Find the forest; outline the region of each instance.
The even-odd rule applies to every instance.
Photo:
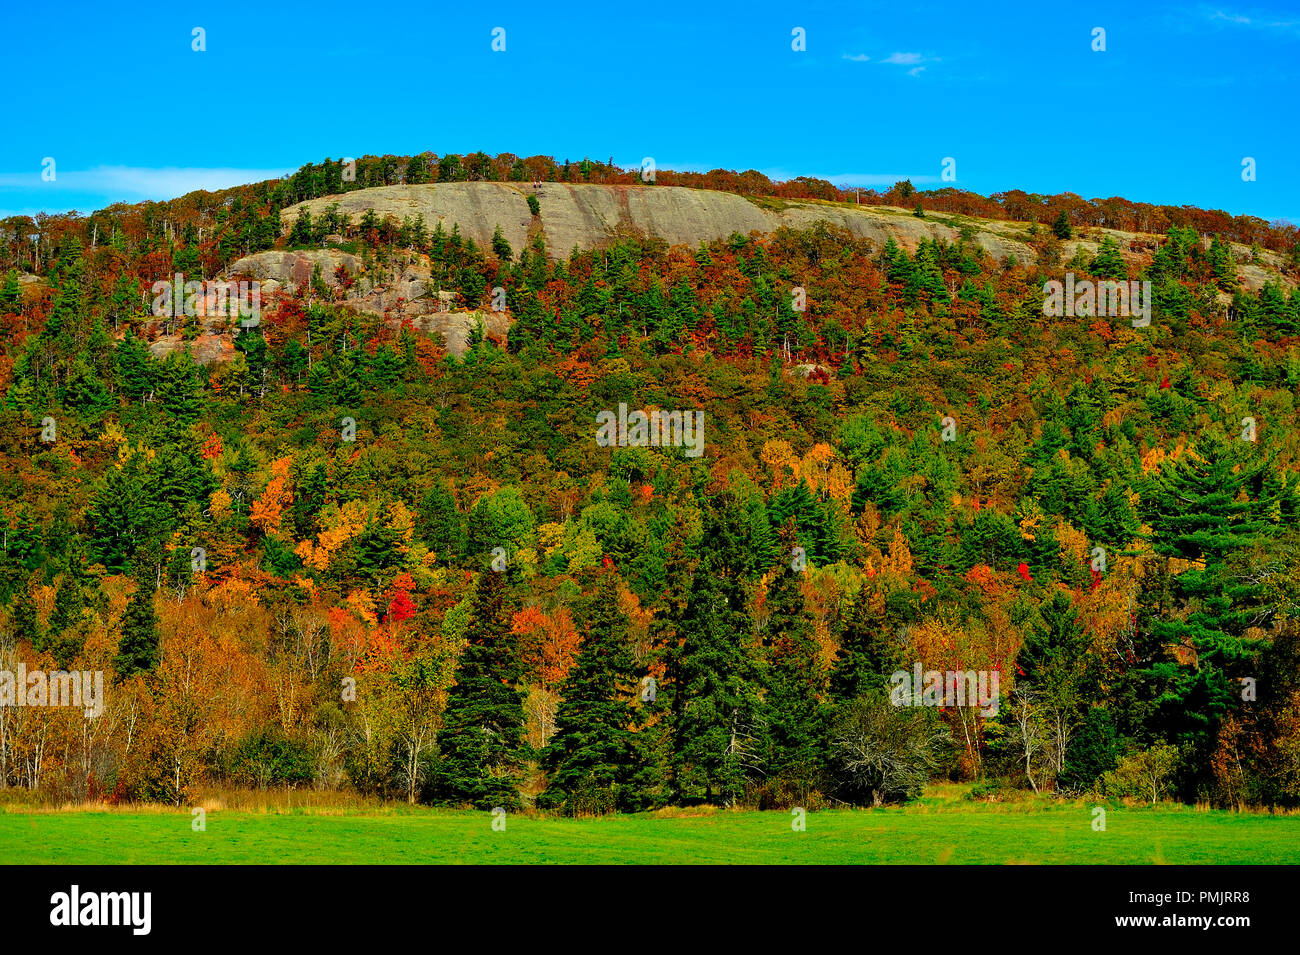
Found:
[[[876,244],[825,224],[681,247],[646,237],[573,253],[495,241],[489,249],[421,221],[298,221],[282,236],[279,210],[300,200],[383,184],[472,180],[640,182],[613,164],[478,154],[329,160],[270,183],[94,212],[0,221],[0,671],[104,671],[103,714],[70,707],[0,705],[0,788],[21,787],[44,799],[185,804],[203,789],[303,787],[426,804],[595,814],[703,804],[767,809],[910,801],[932,780],[962,780],[987,799],[1019,790],[1243,807],[1300,806],[1300,445],[1294,428],[1300,372],[1300,229],[1225,213],[1076,197],[893,189],[857,195],[813,179],[774,184],[757,172],[658,173],[656,184],[845,202],[1023,221],[1037,262],[997,261],[970,239]],[[348,307],[347,283],[311,282],[266,301],[257,328],[229,321],[235,359],[202,366],[183,347],[157,356],[149,286],[176,273],[210,278],[257,249],[324,247],[332,234],[373,263],[427,262],[468,307],[489,310],[493,288],[504,288],[512,323],[505,338],[478,332],[459,359],[428,334]],[[1151,320],[1044,316],[1044,284],[1069,272],[1082,279],[1151,282]],[[703,413],[705,448],[611,446],[597,440],[598,419],[621,407]],[[1000,706],[894,706],[889,678],[914,669],[997,673]],[[1101,227],[1152,233],[1152,241],[1065,256],[1065,241]],[[1252,289],[1238,271],[1268,250],[1285,263]],[[168,322],[190,339],[198,322],[182,315]]]

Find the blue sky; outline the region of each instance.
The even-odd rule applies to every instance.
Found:
[[[985,194],[1011,188],[1200,206],[1299,222],[1300,4],[1061,4],[1001,2],[968,5],[751,3],[728,4],[365,4],[293,1],[274,3],[64,4],[10,4],[0,28],[10,93],[5,137],[0,138],[0,215],[95,208],[268,178],[328,156],[486,151],[607,159],[631,168],[650,155],[662,169],[756,168],[777,179],[806,174],[869,187],[909,177],[920,187],[938,186],[943,158],[955,159],[956,186]],[[506,28],[506,52],[491,51],[492,29]],[[1242,158],[1256,159],[1256,182],[1242,182]],[[206,30],[206,52],[191,51],[193,27]],[[790,49],[794,27],[806,30],[806,52]],[[1092,51],[1094,26],[1106,30],[1106,52]],[[55,181],[41,180],[45,157],[55,160]]]

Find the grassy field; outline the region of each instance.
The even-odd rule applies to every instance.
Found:
[[[0,858],[6,863],[126,864],[191,863],[682,863],[959,864],[964,863],[1263,864],[1294,863],[1300,856],[1300,817],[1229,813],[1176,806],[1107,808],[1106,832],[1093,831],[1090,803],[1059,805],[1030,802],[996,805],[965,802],[954,790],[942,789],[905,808],[808,813],[805,832],[793,832],[789,812],[715,812],[634,815],[600,819],[568,820],[516,813],[508,818],[505,831],[493,831],[490,813],[394,807],[339,811],[327,808],[208,811],[205,832],[193,832],[190,811],[37,811],[9,808],[0,812]]]

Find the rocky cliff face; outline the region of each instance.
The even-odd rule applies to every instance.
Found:
[[[440,222],[448,232],[455,225],[482,248],[488,248],[497,225],[515,250],[525,247],[532,227],[539,226],[552,256],[566,257],[573,248],[592,249],[616,240],[619,236],[639,233],[663,239],[669,243],[694,245],[740,233],[771,232],[781,227],[805,228],[823,219],[882,245],[891,237],[911,251],[924,238],[956,241],[959,230],[940,221],[918,219],[901,209],[784,200],[766,207],[736,194],[676,187],[543,183],[539,191],[529,183],[478,182],[378,187],[312,200],[282,209],[281,220],[287,231],[304,208],[317,218],[334,203],[355,222],[369,209],[381,218],[422,215],[429,230]],[[1010,234],[1015,225],[980,222],[976,242],[1002,261],[1014,254],[1021,262],[1033,258],[1029,247]],[[527,195],[539,197],[540,214],[535,224],[528,208]]]
[[[752,200],[735,194],[678,187],[545,183],[536,191],[531,183],[460,182],[371,188],[296,204],[281,211],[286,232],[305,208],[316,218],[335,203],[356,222],[369,209],[381,218],[422,215],[430,231],[440,222],[448,232],[454,226],[486,250],[497,225],[517,252],[538,229],[545,238],[550,256],[566,257],[575,247],[582,250],[601,247],[624,235],[641,234],[692,246],[736,234],[771,233],[780,227],[803,229],[823,220],[882,246],[889,238],[913,252],[922,239],[958,241],[964,228],[973,243],[1002,263],[1013,257],[1022,264],[1035,261],[1035,252],[1028,244],[1027,223],[973,218],[934,212],[921,219],[899,208],[785,200]],[[1107,234],[1115,238],[1123,254],[1136,269],[1142,266],[1143,256],[1129,251],[1130,243],[1153,252],[1162,237],[1094,228],[1085,236],[1061,243],[1061,262],[1067,262],[1080,250],[1091,257]],[[1248,246],[1233,245],[1243,286],[1255,292],[1282,267],[1282,258],[1265,250],[1253,264]],[[527,195],[537,194],[541,214],[534,220],[527,206]]]
[[[230,274],[260,280],[264,295],[269,299],[282,290],[291,292],[308,284],[318,266],[323,283],[332,289],[338,286],[337,270],[341,268],[357,280],[348,291],[344,303],[358,311],[383,316],[394,329],[407,321],[418,331],[441,335],[449,352],[458,356],[465,354],[472,329],[482,321],[486,335],[501,341],[506,339],[510,322],[508,313],[483,312],[459,307],[454,294],[438,288],[432,280],[427,256],[411,253],[405,263],[388,268],[363,269],[359,257],[335,249],[261,252],[236,260],[229,269]]]

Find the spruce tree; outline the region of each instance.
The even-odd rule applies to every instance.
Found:
[[[152,672],[160,660],[158,618],[155,611],[153,588],[143,576],[136,580],[136,588],[128,602],[122,624],[122,631],[117,654],[114,660],[114,669],[120,682],[139,672]]]
[[[907,285],[912,278],[914,271],[913,261],[891,236],[886,242],[882,251],[883,262],[888,280],[893,284]]]
[[[21,288],[16,270],[10,269],[6,276],[3,286],[0,286],[0,313],[19,313],[21,308]]]
[[[85,635],[78,626],[84,605],[82,564],[80,555],[76,555],[68,572],[64,574],[56,594],[54,607],[50,620],[50,628],[46,643],[53,654],[60,668],[66,669],[85,646]]]
[[[926,240],[922,240],[918,247],[911,271],[906,280],[904,287],[904,295],[909,302],[946,302],[951,299],[945,283],[937,252],[933,244]]]
[[[890,618],[888,597],[865,581],[849,611],[831,676],[830,689],[833,700],[844,703],[885,687],[891,674],[902,668],[904,663],[902,648],[891,636],[898,621]]]
[[[542,760],[548,775],[548,786],[538,803],[550,807],[562,807],[569,812],[605,812],[635,808],[634,795],[625,791],[636,769],[633,696],[637,688],[635,665],[628,638],[626,618],[619,607],[617,577],[607,572],[580,615],[585,627],[578,657],[561,687],[561,700],[556,717],[557,730]]]
[[[512,633],[505,602],[504,574],[485,569],[479,574],[465,637],[468,643],[461,655],[455,684],[449,692],[442,728],[436,736],[440,754],[433,782],[435,799],[448,804],[467,804],[479,809],[516,808],[520,805],[517,783],[524,752],[522,696],[517,688],[520,671],[516,637]]]
[[[84,283],[84,266],[80,241],[74,237],[62,246],[51,274],[55,290],[52,306],[42,337],[48,340],[70,340],[78,330],[78,325],[87,313]]]
[[[73,573],[65,573],[56,592],[54,607],[50,619],[50,629],[52,634],[60,634],[73,626],[80,615],[83,604],[80,582]]]
[[[1022,674],[1019,681],[1039,691],[1043,704],[1065,710],[1075,710],[1082,702],[1081,696],[1090,684],[1092,671],[1097,661],[1089,652],[1091,642],[1068,595],[1059,591],[1038,608],[1038,616],[1027,629],[1017,662]]]
[[[804,573],[793,570],[787,563],[770,583],[767,595],[769,614],[767,632],[767,695],[765,700],[771,735],[771,762],[769,773],[785,790],[784,794],[800,798],[817,785],[819,756],[824,748],[823,712],[818,698],[826,680],[817,645],[806,613],[800,584]]]
[[[1057,239],[1064,240],[1071,238],[1073,234],[1069,218],[1066,212],[1062,210],[1052,226],[1052,230]]]
[[[128,273],[122,272],[115,281],[108,305],[108,314],[112,316],[115,332],[121,323],[125,322],[138,314],[141,308],[139,291]]]
[[[495,255],[504,262],[511,261],[513,253],[509,243],[502,231],[500,225],[497,225],[494,231],[491,242],[491,246]]]
[[[677,632],[684,638],[673,667],[674,785],[679,799],[733,804],[744,795],[746,787],[761,778],[763,756],[768,747],[757,660],[748,645],[747,584],[744,575],[746,542],[742,536],[743,514],[727,495],[708,512],[701,548],[701,558]]]
[[[1219,721],[1239,701],[1239,677],[1252,675],[1257,642],[1246,635],[1260,602],[1261,585],[1228,569],[1232,554],[1246,552],[1275,532],[1267,514],[1274,503],[1268,491],[1268,461],[1257,445],[1211,433],[1201,437],[1185,455],[1166,463],[1144,490],[1143,499],[1155,554],[1192,562],[1187,569],[1158,576],[1159,592],[1146,600],[1149,609],[1138,624],[1149,626],[1152,647],[1135,692],[1155,710],[1148,724],[1171,741],[1189,747],[1193,762],[1207,761]],[[1190,666],[1173,655],[1175,651],[1195,653],[1195,666]]]

